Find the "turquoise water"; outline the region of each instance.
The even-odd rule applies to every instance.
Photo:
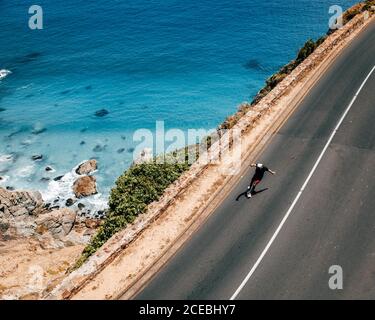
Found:
[[[100,193],[105,198],[117,177],[130,165],[136,145],[132,138],[134,131],[141,128],[154,129],[156,120],[163,120],[167,128],[214,128],[228,115],[233,113],[241,102],[250,100],[263,85],[265,79],[294,57],[307,38],[317,38],[328,30],[329,5],[339,4],[346,8],[357,1],[302,0],[288,1],[240,0],[190,1],[163,0],[101,1],[66,0],[62,2],[38,1],[44,11],[44,30],[28,30],[28,1],[0,1],[0,70],[12,71],[0,83],[0,174],[3,178],[0,185],[18,188],[32,188],[44,191],[57,188],[47,180],[71,171],[74,166],[87,158],[96,158],[99,162],[98,181]],[[110,113],[103,117],[95,117],[95,111],[105,109]],[[38,162],[31,160],[32,155],[43,154],[43,160]],[[45,171],[47,164],[55,169],[51,174]]]

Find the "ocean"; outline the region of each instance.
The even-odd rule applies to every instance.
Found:
[[[62,200],[71,195],[70,185],[74,175],[72,169],[85,159],[98,159],[99,167],[97,174],[99,194],[86,200],[97,209],[105,207],[107,197],[117,177],[132,164],[134,150],[139,142],[133,140],[133,133],[139,129],[155,130],[155,121],[164,121],[165,129],[214,129],[243,102],[251,100],[264,84],[265,79],[295,57],[298,50],[308,38],[318,38],[328,30],[329,10],[330,5],[340,5],[345,9],[357,2],[346,0],[218,0],[214,1],[204,0],[179,1],[175,0],[127,0],[90,1],[76,0],[55,1],[39,0],[37,4],[43,8],[44,30],[31,30],[28,26],[30,1],[12,0],[0,0],[0,157],[0,186],[40,190],[47,201],[60,196]],[[56,176],[66,175],[64,182],[52,181]],[[33,155],[43,155],[42,161],[32,161]],[[54,170],[48,173],[45,166],[51,166]],[[98,116],[103,109],[109,112]]]

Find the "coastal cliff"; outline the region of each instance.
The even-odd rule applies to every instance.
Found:
[[[65,202],[71,207],[61,207],[44,201],[40,192],[36,191],[17,191],[9,190],[0,187],[0,299],[39,299],[43,293],[48,292],[50,286],[60,279],[76,260],[93,235],[101,224],[101,220],[86,216],[83,205],[72,206],[77,202],[76,197]],[[85,179],[95,179],[90,174],[97,169],[97,162],[92,160],[82,163],[77,169],[78,181]],[[79,196],[91,195],[96,187],[92,182],[89,184],[81,183]]]
[[[0,187],[0,237],[2,241],[0,247],[0,298],[39,298],[42,292],[48,292],[55,282],[63,277],[80,255],[84,247],[97,227],[101,224],[100,220],[87,218],[82,213],[87,213],[80,204],[79,199],[96,194],[96,179],[91,174],[96,168],[96,164],[91,160],[91,169],[89,164],[80,165],[75,171],[75,180],[70,187],[71,198],[56,201],[44,202],[39,192],[6,190]],[[119,178],[119,182],[112,196],[112,214],[100,230],[86,251],[85,260],[98,249],[117,231],[123,229],[125,225],[131,225],[137,217],[146,212],[147,206],[162,197],[166,189],[178,180],[182,173],[189,169],[189,165],[165,167],[156,166],[152,163],[147,165],[140,163]],[[295,69],[287,66],[283,69],[285,76],[270,78],[269,86],[273,88]],[[149,177],[151,172],[155,179],[143,187],[142,175]],[[137,179],[138,189],[133,188],[130,180],[134,178],[133,174]],[[36,274],[41,280],[37,283],[33,282]],[[64,177],[55,177],[57,185]],[[307,42],[306,49],[311,48],[311,43]],[[137,190],[136,204],[133,196]],[[314,51],[307,51],[305,58]],[[238,120],[244,115],[240,112]],[[162,179],[166,175],[170,180]],[[32,160],[38,161],[39,156]]]

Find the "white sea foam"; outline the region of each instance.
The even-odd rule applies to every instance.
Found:
[[[46,202],[52,202],[57,199],[66,199],[74,197],[73,190],[72,192],[72,187],[74,182],[78,177],[78,176],[75,172],[75,168],[70,172],[66,173],[61,179],[57,181],[52,180],[54,181],[49,182],[48,186],[46,191],[42,192],[43,198]]]
[[[16,89],[17,91],[20,90],[28,89],[28,88],[32,87],[33,84],[31,83],[32,84],[25,85],[20,87]]]
[[[35,171],[35,166],[33,165],[29,165],[24,167],[23,167],[17,170],[16,175],[16,176],[24,178],[27,177],[31,176]]]
[[[8,154],[4,154],[6,155],[0,155],[0,163],[5,162],[9,162],[13,160],[13,156]]]
[[[8,181],[10,177],[8,176],[2,176],[2,179],[0,181],[0,185],[3,184],[4,184]]]
[[[4,79],[6,77],[10,74],[11,74],[11,71],[5,69],[1,69],[0,72],[0,80]]]
[[[22,141],[21,140],[21,145],[26,146],[27,146],[31,145],[34,141],[31,139],[26,139]]]
[[[105,199],[101,193],[99,193],[97,194],[87,198],[83,201],[80,202],[84,204],[85,204],[87,208],[91,210],[94,213],[99,211],[103,211],[107,209],[108,208],[108,204],[106,199]]]
[[[43,198],[46,203],[50,203],[55,206],[65,207],[66,200],[70,198],[74,199],[75,197],[72,186],[76,180],[80,177],[76,172],[78,165],[69,172],[64,175],[60,180],[56,181],[50,181],[48,185],[47,190],[41,192]],[[96,212],[100,211],[104,211],[107,207],[107,201],[100,192],[98,194],[88,197],[80,199],[73,207],[74,207],[79,203],[85,205],[85,211],[90,210],[90,215],[95,215]],[[81,162],[84,163],[85,161]]]

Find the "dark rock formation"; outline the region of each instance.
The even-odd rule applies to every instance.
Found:
[[[70,198],[66,200],[65,205],[68,207],[70,207],[77,201],[71,198]]]
[[[80,166],[76,169],[76,173],[80,175],[86,175],[91,173],[96,170],[97,170],[97,161],[93,159],[88,161],[87,161],[79,165]]]
[[[33,155],[31,159],[34,161],[38,161],[43,159],[43,155]]]
[[[96,145],[94,149],[93,147],[93,152],[103,152],[105,150],[106,146],[104,146],[104,147],[100,145]]]
[[[96,117],[104,117],[108,115],[109,113],[109,111],[105,109],[102,109],[95,112],[95,114]]]

